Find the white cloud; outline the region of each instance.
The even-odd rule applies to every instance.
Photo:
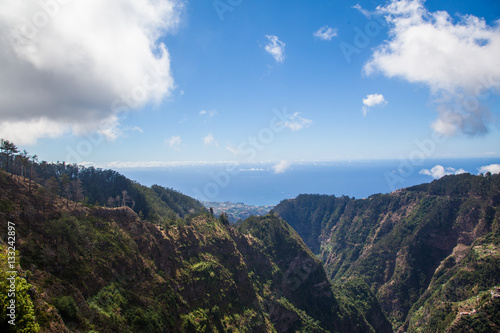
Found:
[[[175,30],[179,22],[182,9],[182,0],[155,1],[151,0],[113,0],[109,1],[88,0],[64,2],[0,1],[0,73],[0,127],[3,136],[19,144],[36,142],[38,138],[59,136],[65,133],[81,134],[97,131],[111,139],[120,132],[118,113],[142,107],[149,102],[158,103],[174,89],[174,81],[171,74],[169,54],[164,44],[157,42],[161,36]],[[22,127],[22,136],[17,130]]]
[[[251,167],[253,168],[241,168],[240,171],[243,172],[258,172],[263,171],[266,169],[260,168],[255,168]]]
[[[423,0],[394,0],[386,6],[377,8],[377,14],[384,15],[390,25],[389,40],[374,51],[372,58],[364,67],[365,73],[369,75],[375,72],[379,72],[388,77],[398,77],[413,83],[423,83],[429,87],[438,106],[439,117],[431,126],[439,134],[452,135],[463,133],[470,135],[487,133],[490,114],[485,102],[489,95],[500,91],[500,24],[498,20],[495,26],[486,25],[485,20],[471,15],[462,16],[456,21],[445,11],[430,12],[425,8]]]
[[[265,49],[268,53],[272,55],[276,61],[276,62],[281,63],[284,61],[285,57],[285,48],[286,44],[279,40],[279,38],[275,35],[267,35],[265,36],[268,40],[268,42],[265,46]]]
[[[363,105],[362,109],[363,114],[365,117],[371,107],[380,106],[384,105],[388,103],[382,94],[371,94],[366,96],[367,97],[362,100],[364,107]]]
[[[227,145],[225,149],[235,156],[237,156],[241,154],[240,150],[236,148],[231,145]]]
[[[447,175],[454,175],[466,173],[467,172],[463,169],[457,169],[450,167],[446,167],[446,168],[440,165],[435,166],[429,170],[430,169],[424,169],[420,171],[420,174],[427,175],[433,177],[434,179],[438,179],[443,177]]]
[[[373,14],[373,13],[367,10],[362,8],[361,5],[357,4],[352,7],[353,8],[357,10],[362,13],[365,17],[370,18]]]
[[[368,107],[371,107],[379,105],[386,104],[387,102],[382,94],[369,94],[371,95],[367,95],[366,98],[363,99],[363,104]]]
[[[182,143],[182,140],[180,136],[173,136],[165,140],[165,144],[172,148],[176,150],[179,150]]]
[[[490,164],[492,165],[483,166],[478,169],[480,173],[485,173],[489,172],[493,174],[497,174],[500,173],[500,164]]]
[[[213,118],[214,116],[218,114],[216,110],[203,110],[199,112],[199,114],[200,116],[205,117],[209,119]]]
[[[218,146],[218,142],[215,140],[213,135],[211,134],[213,133],[209,133],[208,135],[204,137],[203,142],[204,140],[204,145],[209,146]]]
[[[333,37],[337,36],[337,29],[332,28],[328,26],[323,26],[313,34],[313,36],[323,40],[327,40],[330,41]]]
[[[92,166],[98,168],[106,169],[129,168],[157,168],[174,167],[197,166],[202,166],[213,165],[224,166],[222,165],[232,166],[237,165],[237,162],[231,161],[136,161],[132,162],[122,161],[112,161],[114,162],[101,163],[87,162],[83,162],[79,164],[88,167]]]
[[[291,164],[291,163],[285,160],[283,160],[276,164],[277,165],[272,166],[272,168],[275,174],[280,174],[285,172],[290,168]]]
[[[36,143],[36,140],[41,137],[45,137],[54,138],[64,134],[69,128],[63,126],[59,123],[43,118],[37,121],[35,120],[9,121],[0,121],[0,129],[1,137],[12,141],[16,144],[23,145]]]
[[[282,123],[283,126],[293,131],[297,131],[307,127],[311,126],[313,122],[312,120],[301,117],[299,112],[295,112],[294,114],[289,117],[286,121]]]

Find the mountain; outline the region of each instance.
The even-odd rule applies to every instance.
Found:
[[[0,296],[1,319],[0,332],[295,332],[392,332],[374,293],[361,281],[349,279],[342,285],[332,286],[321,263],[306,246],[297,233],[286,222],[274,215],[248,218],[235,229],[224,214],[219,219],[200,209],[196,201],[160,187],[142,187],[113,172],[94,170],[81,177],[81,169],[68,177],[58,173],[56,181],[49,181],[43,186],[24,177],[0,171]],[[10,277],[14,269],[16,276],[16,327],[10,326],[8,315]],[[80,202],[74,201],[69,186],[58,188],[57,181],[64,185],[81,182],[82,194]],[[113,197],[114,193],[122,193],[120,206],[109,199],[110,208],[100,203],[107,197]],[[9,249],[12,245],[17,252],[13,263]],[[55,165],[61,171],[75,170],[66,166]],[[144,208],[136,213],[138,203]],[[158,214],[167,212],[167,217]]]
[[[288,222],[304,240],[311,250],[320,256],[329,277],[335,284],[358,277],[368,284],[397,331],[420,332],[498,332],[500,327],[500,301],[494,288],[500,285],[499,223],[500,219],[500,175],[489,174],[478,176],[465,174],[444,177],[429,184],[424,184],[386,194],[377,194],[366,199],[356,200],[352,198],[314,195],[300,195],[295,199],[282,201],[273,211]]]

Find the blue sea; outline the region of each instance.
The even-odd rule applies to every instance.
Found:
[[[473,159],[428,159],[423,161],[395,160],[329,162],[305,163],[292,163],[280,173],[274,173],[273,164],[264,163],[244,164],[213,164],[140,169],[134,168],[115,169],[128,177],[144,185],[150,186],[156,184],[173,189],[202,201],[222,201],[240,202],[250,205],[274,205],[285,199],[293,198],[300,194],[326,194],[339,196],[344,195],[357,198],[365,198],[373,194],[391,192],[398,189],[432,181],[433,177],[420,172],[425,169],[429,170],[438,165],[444,166],[447,173],[455,173],[459,170],[478,175],[480,167],[500,163],[500,158],[475,158]]]

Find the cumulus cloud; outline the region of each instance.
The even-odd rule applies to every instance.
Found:
[[[280,174],[285,172],[290,168],[291,164],[291,163],[285,160],[281,160],[280,162],[273,166],[272,167],[274,173],[276,174]]]
[[[421,83],[429,87],[437,105],[438,118],[431,126],[438,133],[450,136],[460,133],[470,135],[485,134],[488,130],[487,122],[491,121],[491,115],[484,101],[492,94],[498,93],[500,88],[500,28],[499,20],[494,26],[488,26],[484,19],[470,15],[460,16],[456,21],[445,11],[430,12],[424,6],[424,0],[394,0],[387,5],[377,8],[377,13],[385,17],[390,26],[389,40],[375,50],[371,59],[364,67],[365,74],[379,72],[388,77],[398,77],[413,83]]]
[[[3,136],[21,144],[30,144],[42,137],[56,137],[65,133],[82,134],[97,130],[110,140],[119,133],[119,113],[142,107],[150,102],[158,103],[174,89],[174,82],[170,68],[170,58],[166,46],[158,42],[160,36],[175,30],[178,25],[182,9],[182,2],[178,0],[155,1],[151,0],[113,0],[109,1],[88,0],[63,2],[13,1],[0,1],[0,74],[0,129]]]
[[[489,172],[493,174],[497,174],[500,173],[500,164],[490,164],[492,165],[483,166],[479,168],[478,169],[480,173],[485,173]]]
[[[285,57],[285,48],[286,44],[284,42],[280,41],[278,37],[275,35],[268,35],[264,36],[268,39],[268,41],[265,46],[265,50],[270,54],[273,56],[276,61],[276,62],[281,63],[284,61]]]
[[[447,175],[454,175],[466,173],[467,172],[463,169],[457,169],[450,167],[446,167],[446,168],[440,165],[435,166],[429,170],[430,169],[424,169],[420,171],[420,174],[427,175],[433,177],[434,179],[438,179],[443,177]]]
[[[315,37],[324,40],[330,41],[333,37],[337,36],[337,29],[332,28],[328,26],[323,26],[312,35]]]
[[[367,97],[362,100],[364,106],[362,108],[362,112],[365,117],[371,107],[380,106],[384,105],[388,103],[382,94],[371,94],[366,96]]]
[[[172,137],[165,139],[165,144],[169,146],[169,147],[173,149],[178,150],[180,149],[180,145],[182,144],[182,140],[180,136],[172,136]]]
[[[209,133],[208,135],[204,137],[203,142],[204,140],[204,145],[209,146],[218,146],[218,142],[215,140],[213,135],[211,134],[213,133]]]
[[[312,120],[301,117],[299,112],[296,112],[292,115],[285,121],[281,124],[286,128],[288,128],[292,131],[297,131],[307,127],[311,126],[313,122]]]

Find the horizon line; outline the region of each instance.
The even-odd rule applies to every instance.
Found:
[[[217,166],[262,165],[274,165],[283,161],[289,162],[292,165],[323,164],[334,163],[364,163],[371,162],[394,161],[400,160],[403,158],[351,158],[349,159],[310,160],[288,160],[284,159],[278,160],[256,161],[242,161],[232,160],[210,161],[130,161],[94,162],[87,162],[75,163],[78,165],[86,167],[91,167],[107,169],[138,169],[143,168],[147,169],[173,167],[200,166]],[[466,160],[490,158],[500,158],[500,156],[483,155],[483,156],[454,157],[452,156],[428,157],[424,158],[423,161],[431,161],[439,159],[447,160],[454,159],[461,159]]]

